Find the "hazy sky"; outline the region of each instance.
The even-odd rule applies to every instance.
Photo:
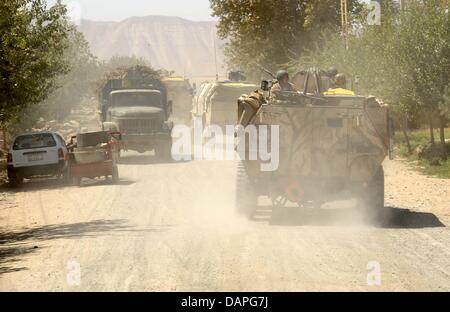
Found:
[[[105,21],[119,21],[131,16],[163,15],[172,16],[177,16],[196,21],[214,20],[210,15],[209,0],[63,0],[62,3],[71,3],[69,7],[77,7],[81,8],[81,18],[85,19]],[[57,0],[47,0],[48,4],[53,4]]]
[[[77,13],[81,19],[86,19],[104,21],[119,21],[132,16],[164,15],[169,16],[176,16],[196,21],[210,21],[215,19],[210,16],[211,11],[209,5],[209,0],[62,0],[63,3],[68,3],[70,7],[79,8],[80,14]],[[47,0],[48,4],[53,4],[57,0]],[[370,2],[370,0],[359,0],[363,2]]]

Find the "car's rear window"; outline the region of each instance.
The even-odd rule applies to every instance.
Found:
[[[33,149],[51,147],[56,147],[56,142],[52,134],[46,133],[48,134],[35,134],[25,135],[17,137],[13,145],[13,150],[18,150]]]

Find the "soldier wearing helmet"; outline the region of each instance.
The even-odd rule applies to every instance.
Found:
[[[343,74],[337,74],[334,79],[333,88],[330,89],[323,94],[328,95],[354,95],[356,94],[352,91],[347,89],[347,83],[346,76]]]
[[[335,76],[334,83],[335,88],[341,88],[345,89],[347,84],[346,78],[344,74],[338,74]]]
[[[336,67],[333,66],[328,69],[328,73],[329,77],[333,79],[338,75],[338,71]]]
[[[275,83],[271,90],[275,95],[275,96],[281,92],[286,92],[284,91],[293,92],[297,92],[297,91],[294,86],[294,85],[289,82],[290,79],[289,74],[286,70],[279,70],[277,73],[276,77],[277,79],[277,83]]]
[[[326,71],[324,76],[325,76],[324,80],[326,81],[326,89],[335,87],[335,81],[337,74],[338,76],[338,71],[336,67],[332,66]]]

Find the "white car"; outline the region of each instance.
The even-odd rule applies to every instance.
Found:
[[[24,178],[29,178],[39,176],[56,176],[60,178],[66,177],[68,165],[68,150],[65,141],[59,134],[52,132],[41,132],[37,133],[23,134],[16,137],[10,147],[7,160],[8,179],[11,186],[16,187],[23,183]]]

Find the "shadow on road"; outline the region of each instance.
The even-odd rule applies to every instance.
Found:
[[[36,248],[32,247],[5,247],[0,245],[0,277],[2,274],[9,273],[17,272],[28,269],[25,267],[15,266],[14,263],[19,262],[19,258],[36,250]]]
[[[122,179],[118,182],[117,183],[113,183],[110,178],[106,179],[102,178],[92,179],[87,178],[83,178],[82,182],[83,183],[79,186],[83,188],[87,187],[104,186],[111,186],[116,185],[125,186],[129,186],[135,184],[135,181],[131,181]]]
[[[37,179],[25,180],[22,185],[16,188],[11,188],[6,184],[1,187],[0,191],[8,192],[12,193],[17,192],[29,191],[44,190],[49,190],[61,188],[67,186],[59,180],[55,178],[35,178]]]
[[[404,228],[408,229],[420,228],[424,228],[445,227],[445,224],[442,223],[437,216],[432,213],[412,211],[408,209],[389,207],[384,208],[389,212],[390,212],[389,217],[390,216],[389,220],[380,227],[387,228]]]
[[[445,225],[441,222],[437,216],[431,213],[412,211],[408,209],[389,207],[385,207],[383,213],[383,221],[375,223],[365,220],[365,216],[354,208],[326,209],[311,209],[294,207],[282,208],[275,212],[273,211],[271,206],[259,207],[253,217],[253,221],[269,222],[270,225],[299,226],[328,226],[361,224],[363,221],[381,228],[406,229],[445,227]]]
[[[101,235],[110,235],[115,233],[128,232],[142,233],[143,232],[162,232],[166,231],[170,228],[166,226],[158,226],[142,229],[140,229],[127,225],[127,220],[94,220],[96,221],[67,224],[62,224],[39,226],[31,228],[14,230],[0,229],[0,275],[17,271],[26,270],[26,268],[13,265],[20,261],[21,257],[43,249],[39,247],[38,243],[57,239],[77,239],[85,237],[97,237]]]
[[[19,187],[15,188],[11,188],[5,185],[0,188],[0,192],[14,193],[17,192],[40,191],[60,189],[68,187],[78,187],[67,183],[63,183],[57,179],[53,178],[38,178],[24,181],[24,183]],[[110,178],[107,179],[103,178],[99,178],[93,179],[83,178],[83,182],[81,187],[104,186],[115,185],[127,186],[131,185],[136,182],[122,179],[117,183],[113,183]]]

